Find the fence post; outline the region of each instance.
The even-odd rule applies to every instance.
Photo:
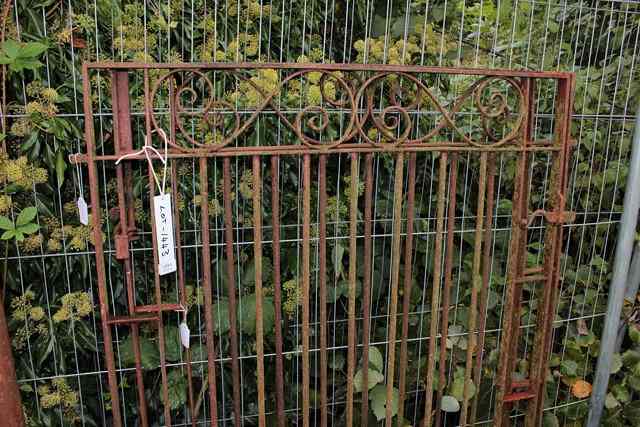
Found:
[[[20,394],[16,378],[14,362],[12,352],[11,342],[8,331],[4,308],[4,304],[0,303],[0,414],[3,420],[2,425],[9,427],[20,427],[24,426],[24,422]]]
[[[593,393],[591,398],[588,422],[588,427],[596,427],[600,425],[610,374],[613,356],[626,289],[626,284],[628,276],[640,206],[640,194],[636,187],[640,181],[640,107],[636,117],[629,169],[625,191],[622,216],[618,234],[614,263],[604,327],[600,343],[600,349],[595,376]]]

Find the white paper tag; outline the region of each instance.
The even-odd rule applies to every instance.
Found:
[[[190,331],[186,323],[182,322],[179,326],[179,332],[182,345],[186,348],[189,348],[190,344]]]
[[[86,202],[82,196],[80,196],[77,201],[77,205],[79,214],[79,219],[82,225],[88,225],[89,221],[88,206]]]
[[[176,264],[174,240],[174,230],[172,218],[171,199],[171,195],[169,193],[153,197],[155,225],[156,225],[156,239],[158,246],[159,274],[164,275],[176,271]]]

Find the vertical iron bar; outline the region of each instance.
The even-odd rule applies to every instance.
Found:
[[[357,268],[357,247],[356,243],[357,235],[358,190],[359,173],[358,164],[358,157],[357,153],[351,153],[351,165],[350,186],[351,194],[349,194],[350,208],[349,256],[349,271],[348,276],[349,280],[348,295],[348,338],[347,373],[346,426],[353,426],[353,401],[354,397],[353,378],[355,374],[356,354],[356,321],[355,316],[356,294]]]
[[[111,406],[114,427],[121,427],[122,419],[116,374],[111,328],[108,323],[109,317],[109,305],[106,287],[106,277],[102,236],[100,200],[98,174],[95,159],[95,139],[93,119],[91,90],[88,63],[83,63],[82,68],[83,102],[85,125],[85,140],[87,147],[87,160],[91,206],[92,233],[94,240],[98,293],[100,304],[100,316],[104,343],[105,357],[111,402]]]
[[[492,233],[494,204],[496,160],[494,153],[489,153],[487,171],[488,182],[487,187],[484,239],[483,263],[482,268],[482,288],[480,298],[480,307],[479,311],[480,315],[479,332],[476,361],[474,375],[474,382],[477,391],[474,397],[471,408],[470,421],[472,425],[476,422],[480,385],[482,377],[482,366],[484,354],[484,343],[486,331],[488,297],[490,288],[490,276],[492,264],[491,252],[492,246]]]
[[[546,279],[544,283],[542,310],[538,312],[538,330],[534,340],[534,353],[531,358],[530,379],[535,395],[529,403],[525,423],[525,427],[531,427],[542,421],[546,380],[546,373],[551,352],[553,329],[560,278],[560,261],[562,241],[563,223],[548,223],[545,232],[545,241],[544,272]],[[556,100],[556,114],[555,121],[557,128],[555,138],[555,143],[561,150],[553,154],[555,158],[550,180],[550,205],[555,212],[563,214],[565,206],[565,194],[568,177],[568,163],[570,155],[570,146],[569,139],[571,110],[573,103],[572,95],[573,91],[574,79],[570,78],[558,81],[558,94]]]
[[[327,305],[326,270],[327,266],[326,259],[326,208],[327,204],[326,181],[326,155],[319,155],[319,168],[318,172],[319,184],[319,239],[318,243],[319,257],[319,271],[320,337],[320,393],[321,427],[327,427],[328,419],[327,390],[327,367],[328,363],[327,346]]]
[[[262,284],[262,201],[261,160],[259,155],[255,155],[253,158],[253,203],[254,250],[255,286],[256,304],[256,341],[258,404],[259,416],[259,427],[265,427],[266,423],[265,412],[265,387],[264,364],[264,349],[263,310],[263,304],[262,297],[263,293]]]
[[[511,230],[511,236],[507,269],[507,282],[505,299],[504,316],[500,346],[501,348],[497,376],[497,389],[494,421],[497,427],[508,426],[510,410],[513,405],[509,402],[504,402],[504,397],[512,392],[512,380],[511,375],[514,370],[516,361],[519,336],[521,304],[522,284],[519,279],[522,275],[526,260],[528,205],[528,186],[529,156],[526,150],[528,141],[527,133],[528,123],[524,125],[525,135],[521,140],[521,149],[518,154],[514,185]],[[530,110],[530,81],[526,78],[523,82],[524,87],[525,103]],[[531,110],[526,113],[527,122],[531,115]]]
[[[177,166],[179,161],[175,160],[171,166],[171,179],[172,197],[174,201],[174,223],[176,239],[176,248],[179,302],[181,306],[186,308],[186,295],[184,265],[181,240],[181,226],[180,209],[178,205],[179,189],[179,184],[177,176]],[[196,425],[194,392],[193,387],[192,357],[190,347],[185,348],[185,356],[188,386],[188,404],[192,427]],[[169,85],[170,121],[170,141],[176,141],[177,114],[176,109],[174,80],[170,78]],[[183,321],[186,323],[188,320],[185,313]]]
[[[235,265],[233,243],[232,198],[231,179],[231,158],[225,157],[223,161],[223,196],[224,224],[227,282],[227,289],[229,304],[229,316],[230,328],[229,333],[232,376],[232,386],[234,414],[234,425],[237,427],[241,426],[241,384],[239,364],[238,332],[237,329],[237,305],[236,290]]]
[[[447,152],[441,152],[440,156],[438,182],[436,231],[434,253],[434,267],[433,272],[430,333],[428,359],[427,376],[425,383],[426,390],[425,405],[425,414],[423,420],[422,427],[431,427],[433,399],[433,383],[435,362],[436,344],[438,325],[438,317],[440,294],[440,289],[442,262],[442,242],[443,238],[446,179],[448,156]]]
[[[388,351],[386,389],[386,401],[392,403],[395,368],[395,347],[397,324],[397,311],[400,265],[401,240],[402,226],[402,207],[403,199],[402,195],[403,187],[404,163],[404,152],[398,152],[396,159],[396,164],[394,176],[394,197],[393,216],[391,281],[390,298],[388,336],[389,346]],[[388,403],[385,407],[385,426],[392,427],[392,405]]]
[[[404,283],[402,317],[402,337],[400,353],[399,386],[398,417],[398,423],[399,427],[405,427],[401,425],[401,418],[404,418],[404,409],[406,386],[406,378],[408,359],[409,312],[411,295],[412,281],[413,229],[415,202],[416,160],[416,153],[409,153],[408,170],[407,199],[406,215],[407,219],[405,248],[404,257]]]
[[[112,102],[114,110],[113,124],[114,132],[114,150],[117,155],[124,150],[131,149],[132,143],[132,138],[129,120],[130,115],[129,106],[129,95],[128,72],[112,72]],[[148,416],[143,376],[138,323],[131,323],[132,346],[134,355],[134,364],[138,403],[140,422],[143,427],[148,426]],[[128,231],[127,198],[126,194],[124,165],[119,163],[116,167],[116,175],[119,223],[117,235],[126,237],[128,243]],[[130,255],[123,262],[129,315],[133,316],[135,312],[136,301],[135,286],[135,279],[132,268],[132,260]]]
[[[271,168],[272,186],[271,190],[272,200],[273,253],[275,320],[276,371],[276,395],[277,423],[278,427],[285,427],[284,398],[284,377],[283,354],[282,319],[282,308],[280,263],[280,219],[279,176],[279,156],[271,156]]]
[[[441,331],[439,360],[438,364],[439,368],[438,390],[437,397],[437,408],[435,420],[435,425],[439,426],[442,413],[440,406],[444,392],[446,380],[446,361],[447,349],[446,342],[448,337],[450,302],[452,285],[452,278],[453,260],[455,251],[454,240],[457,187],[458,161],[458,154],[452,153],[450,157],[449,188],[449,197],[447,215],[447,237],[445,257],[445,268],[444,285],[442,293],[442,308]]]
[[[480,153],[480,169],[478,191],[478,198],[476,216],[476,224],[474,236],[474,247],[472,271],[472,278],[471,301],[469,312],[469,322],[468,331],[469,337],[466,355],[465,374],[465,379],[463,389],[463,402],[460,421],[460,425],[464,427],[467,423],[467,415],[471,389],[470,388],[474,353],[477,352],[477,333],[476,329],[477,317],[478,294],[481,292],[482,284],[482,279],[480,274],[483,238],[483,230],[484,208],[486,188],[487,156],[486,152]]]
[[[171,171],[171,179],[172,197],[175,202],[173,206],[174,208],[174,223],[176,238],[176,250],[179,296],[179,302],[182,307],[186,307],[186,291],[185,286],[184,263],[182,254],[180,210],[177,202],[178,198],[178,184],[176,167],[177,161],[175,161]],[[188,385],[188,405],[190,413],[191,423],[192,427],[196,426],[195,411],[195,405],[193,385],[192,359],[190,346],[185,349],[185,357]],[[186,315],[183,322],[187,322]]]
[[[211,423],[212,427],[217,427],[218,418],[217,413],[217,399],[215,357],[214,335],[212,306],[213,304],[211,276],[211,261],[210,246],[209,223],[208,188],[208,165],[206,157],[199,157],[199,176],[201,207],[201,228],[202,250],[202,285],[204,289],[205,310],[204,308],[206,333],[208,381]],[[230,159],[224,158],[224,167],[226,172],[228,167],[227,163]],[[227,194],[224,195],[226,201]]]
[[[311,188],[311,179],[310,175],[311,163],[310,153],[303,156],[303,209],[302,270],[302,288],[303,292],[302,311],[302,352],[303,374],[303,388],[302,392],[303,400],[303,427],[310,427],[310,395],[309,391],[310,385],[309,337],[310,317],[309,311],[310,297],[310,248]]]
[[[362,298],[363,316],[363,365],[362,384],[368,385],[369,335],[370,333],[370,310],[372,263],[372,197],[374,189],[373,186],[373,154],[370,153],[365,156],[365,184],[364,195],[365,199],[364,204],[364,262],[363,271],[364,275],[363,282]],[[362,387],[361,419],[362,427],[368,427],[368,386]]]
[[[166,351],[164,330],[163,315],[161,307],[162,301],[161,283],[158,267],[159,260],[158,251],[158,243],[156,237],[156,231],[155,218],[153,204],[153,199],[155,195],[155,181],[154,174],[151,163],[148,168],[148,180],[150,204],[150,219],[152,231],[152,239],[154,270],[154,282],[155,298],[158,308],[157,312],[158,316],[157,324],[162,388],[162,395],[165,423],[167,426],[171,426],[171,416],[169,399],[166,359]],[[145,105],[145,123],[146,137],[151,141],[151,103],[149,90],[150,82],[149,71],[145,68],[144,73]],[[174,199],[172,203],[177,203]]]

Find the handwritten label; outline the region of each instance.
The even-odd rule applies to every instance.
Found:
[[[186,348],[189,348],[190,344],[190,331],[186,323],[182,322],[179,326],[179,332],[182,345]]]
[[[155,196],[153,200],[156,231],[156,239],[158,246],[159,274],[163,275],[175,272],[177,268],[176,264],[174,238],[174,230],[172,218],[171,199],[171,195],[167,193],[159,196]]]
[[[82,196],[80,196],[77,201],[77,205],[79,214],[79,218],[80,222],[84,225],[88,225],[89,221],[88,206],[86,202]]]

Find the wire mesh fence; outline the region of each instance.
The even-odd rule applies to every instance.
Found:
[[[67,154],[84,152],[81,67],[82,61],[211,62],[317,62],[376,63],[572,71],[577,73],[572,134],[576,141],[570,168],[567,209],[576,212],[575,223],[564,225],[565,242],[545,407],[546,422],[580,426],[586,414],[587,398],[575,385],[591,379],[607,291],[608,275],[620,211],[633,116],[638,100],[637,67],[640,5],[623,1],[387,1],[201,2],[196,0],[118,4],[102,2],[12,3],[6,37],[24,41],[47,40],[50,46],[40,59],[44,65],[34,72],[8,72],[6,141],[10,159],[3,159],[5,179],[17,185],[3,214],[14,219],[25,206],[37,206],[39,231],[21,242],[7,241],[5,299],[25,412],[33,425],[107,425],[112,410],[108,389],[90,229],[79,222],[75,206],[77,196],[89,194],[86,171],[67,162]],[[428,362],[432,248],[436,217],[437,157],[430,157],[417,164],[415,258],[426,258],[412,289],[410,355],[404,416],[410,425],[418,425],[423,414],[424,370]],[[301,166],[300,161],[281,166],[281,205],[290,222],[283,221],[283,300],[286,403],[284,409],[290,424],[302,424],[300,265],[302,245],[302,205]],[[241,159],[233,163],[235,270],[239,285],[240,414],[245,425],[258,424],[255,334],[251,329],[252,257],[251,164]],[[458,190],[454,221],[456,244],[448,332],[445,394],[461,397],[460,354],[466,354],[472,269],[469,257],[476,220],[477,163],[461,157],[458,167]],[[501,335],[505,273],[499,266],[507,262],[515,162],[502,158],[497,163],[491,276],[486,325],[486,402],[494,401],[498,341]],[[381,154],[375,161],[373,240],[380,277],[373,276],[370,345],[384,358],[388,343],[393,184],[389,161]],[[345,270],[331,276],[328,314],[329,424],[344,425],[347,333]],[[335,192],[326,203],[330,258],[348,270],[348,160],[339,157],[328,166]],[[197,423],[207,423],[209,410],[205,388],[189,391],[182,372],[186,367],[183,353],[172,351],[168,366],[173,425],[192,424],[186,395],[193,392],[201,409]],[[135,394],[132,339],[127,330],[115,328],[113,336],[124,423],[135,426],[139,416]],[[203,288],[199,266],[202,236],[196,222],[182,231],[185,256],[194,259],[193,277],[185,294],[196,331],[204,331]],[[160,390],[156,331],[141,327],[142,363],[146,369],[147,406],[154,424],[166,424]],[[110,78],[98,74],[91,79],[97,136],[105,142],[113,139]],[[232,403],[230,350],[223,338],[215,364],[223,385],[219,390],[219,424],[232,425],[237,412]],[[200,214],[197,186],[198,166],[186,160],[175,167],[183,197],[184,215],[195,220]],[[517,373],[529,372],[526,360],[531,351],[539,293],[527,289],[521,323],[523,337]],[[153,267],[148,228],[138,246],[134,243],[130,253],[141,262],[134,271],[141,295],[153,296]],[[223,217],[215,215],[210,223],[215,295],[225,296]],[[529,171],[532,209],[543,209],[548,200],[546,181],[552,168],[547,157],[535,156]],[[553,88],[541,87],[536,112],[535,138],[544,139],[554,125]],[[314,409],[319,401],[319,313],[311,313],[312,362],[311,399]],[[116,197],[115,178],[107,168],[99,169],[102,204],[107,217]],[[107,280],[113,314],[125,308],[122,278],[108,267]],[[530,228],[528,256],[532,265],[541,263],[543,225],[534,222]],[[193,375],[205,376],[205,333],[193,333]],[[142,100],[132,95],[132,124],[137,145],[144,141]],[[289,113],[293,115],[315,103],[312,84],[300,88]],[[146,183],[131,189],[137,200],[135,215],[140,222],[148,221],[148,202],[142,199]],[[223,336],[228,309],[218,299],[213,311],[218,337]],[[250,91],[228,94],[236,111],[250,110]],[[268,132],[266,125],[256,138],[280,144],[287,140],[284,132]],[[267,423],[277,422],[273,385],[268,384]],[[433,83],[443,97],[456,92],[456,80],[444,79]],[[104,246],[115,257],[114,231],[106,221]],[[493,411],[490,405],[479,409],[478,423],[492,424]],[[179,316],[167,317],[168,340],[175,340]],[[265,369],[272,372],[275,353],[267,342]],[[270,75],[255,73],[257,85],[269,89]],[[222,171],[213,163],[214,188],[220,185]],[[210,210],[221,209],[222,200],[212,199]],[[442,419],[451,426],[459,420],[450,415]],[[313,425],[320,423],[320,412],[313,411]],[[516,423],[524,422],[522,413],[514,412]],[[314,200],[314,219],[321,209]],[[318,271],[312,271],[312,283],[317,283]],[[369,414],[375,423],[378,407]]]

